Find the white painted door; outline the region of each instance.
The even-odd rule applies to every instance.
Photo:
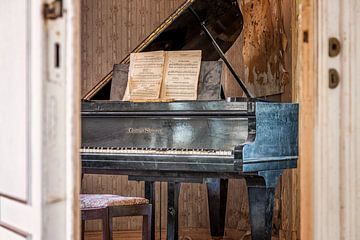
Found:
[[[23,239],[77,239],[79,226],[78,214],[79,164],[78,150],[79,136],[79,114],[78,99],[79,75],[78,26],[79,22],[78,5],[70,1],[63,1],[64,12],[62,17],[51,20],[44,20],[44,0],[2,0],[0,8],[0,193],[0,240]]]

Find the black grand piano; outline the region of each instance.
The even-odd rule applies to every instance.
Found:
[[[178,239],[178,200],[181,182],[207,183],[211,231],[212,237],[220,237],[224,235],[224,231],[227,194],[227,181],[231,178],[244,178],[247,184],[249,199],[252,240],[271,240],[272,215],[274,200],[274,190],[284,169],[296,168],[298,156],[298,105],[289,103],[276,103],[254,98],[228,62],[224,55],[239,35],[243,27],[242,16],[236,0],[188,0],[133,51],[135,52],[159,50],[202,49],[204,61],[216,61],[221,58],[232,73],[247,97],[210,100],[171,102],[153,102],[147,103],[114,101],[110,100],[113,72],[108,73],[84,98],[82,105],[82,139],[81,156],[83,173],[98,174],[120,174],[129,175],[130,180],[145,181],[145,195],[155,208],[154,181],[168,181],[168,228],[167,239]],[[128,63],[128,56],[121,63]],[[155,235],[153,226],[152,231],[153,240]]]

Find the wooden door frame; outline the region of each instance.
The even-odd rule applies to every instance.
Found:
[[[299,137],[299,153],[300,157],[298,162],[300,187],[300,239],[311,240],[313,235],[313,164],[314,142],[314,121],[315,115],[314,111],[315,107],[315,94],[317,86],[316,60],[316,12],[315,0],[305,0],[301,1],[297,1],[297,19],[295,28],[297,32],[297,39],[295,50],[294,59],[296,59],[294,69],[295,73],[294,96],[295,100],[299,102],[300,106]]]
[[[65,152],[62,156],[66,162],[64,165],[66,171],[61,177],[64,182],[65,198],[65,212],[53,211],[55,209],[50,207],[43,217],[44,221],[49,221],[46,223],[51,223],[52,228],[45,227],[43,231],[44,239],[59,239],[76,240],[80,239],[81,226],[80,215],[81,162],[79,149],[80,149],[81,134],[80,132],[81,126],[80,111],[81,75],[81,51],[80,47],[81,43],[81,17],[80,13],[81,9],[81,1],[75,0],[63,0],[64,13],[63,16],[64,40],[65,46],[61,46],[64,50],[64,57],[63,62],[65,67],[63,92],[63,113],[64,127],[65,132],[62,140],[64,145]],[[57,215],[66,220],[64,225],[60,229],[57,225]],[[51,170],[47,175],[49,179],[54,178],[56,171],[53,166]],[[47,184],[48,187],[57,187],[56,183],[53,185]],[[53,44],[48,39],[48,44]],[[52,46],[49,46],[50,51]],[[52,0],[47,1],[54,2]]]
[[[299,2],[297,60],[296,66],[297,98],[300,104],[300,159],[299,163],[300,173],[300,225],[301,239],[314,239],[318,240],[333,239],[359,239],[360,211],[357,207],[360,203],[360,190],[358,186],[360,166],[357,162],[360,158],[360,140],[360,109],[357,105],[360,101],[360,82],[357,78],[360,74],[360,47],[356,46],[360,39],[360,24],[355,20],[360,18],[360,3],[355,0],[344,1],[338,0],[304,0]],[[341,50],[339,56],[329,57],[329,37],[334,37],[340,40]],[[329,89],[329,69],[334,69],[340,74],[340,84],[334,89]]]
[[[46,49],[46,73],[43,82],[43,136],[44,142],[42,152],[42,202],[42,239],[58,239],[75,240],[80,239],[80,202],[79,198],[80,188],[80,115],[80,81],[81,77],[80,60],[80,1],[72,0],[62,0],[63,11],[62,16],[55,19],[45,19],[46,36],[44,44]],[[46,0],[50,5],[54,0]]]

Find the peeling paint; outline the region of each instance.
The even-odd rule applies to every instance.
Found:
[[[285,58],[292,54],[289,48],[289,43],[292,37],[286,35],[284,20],[284,14],[290,14],[290,10],[291,0],[277,1],[279,0],[260,0],[252,1],[248,0],[242,1],[239,0],[244,19],[244,28],[242,33],[233,48],[238,48],[229,53],[230,60],[235,63],[236,69],[245,81],[252,92],[257,96],[265,96],[279,94],[284,91],[284,86],[290,82],[291,64],[285,62]],[[284,6],[282,4],[289,4],[289,12],[283,13]],[[233,88],[237,87],[232,81],[227,85]],[[230,94],[237,92],[230,88]],[[237,52],[236,56],[233,52]]]

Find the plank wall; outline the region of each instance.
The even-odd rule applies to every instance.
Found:
[[[239,1],[244,15],[245,26],[242,34],[227,54],[240,76],[245,79],[250,87],[257,96],[267,96],[276,100],[291,101],[293,84],[291,80],[293,75],[292,50],[292,40],[294,32],[290,27],[295,21],[295,1],[287,0],[257,0],[255,1]],[[83,95],[89,90],[105,75],[112,69],[112,65],[118,62],[125,56],[183,2],[183,0],[82,0],[82,91]],[[280,182],[276,195],[274,218],[274,234],[283,239],[299,239],[299,214],[297,170],[286,171]],[[207,202],[207,195],[205,186],[200,184],[182,184],[180,196],[180,228],[186,233],[186,229],[209,229]],[[240,237],[249,232],[247,193],[244,181],[240,180],[231,180],[229,186],[227,215],[226,224],[227,232],[231,233],[238,232]],[[143,196],[144,183],[128,182],[125,176],[92,176],[88,175],[84,178],[82,191],[88,193],[111,193],[135,196]],[[157,229],[166,227],[166,184],[162,183],[161,197],[158,193],[156,197],[161,204],[161,221],[157,216]],[[117,219],[113,230],[140,230],[141,223],[137,217],[130,220],[126,219]],[[241,96],[242,92],[228,73],[224,77],[226,95],[231,96]],[[89,221],[86,230],[95,231],[100,229],[100,223]],[[160,215],[160,207],[158,207],[155,214]],[[161,185],[157,184],[157,193]]]

